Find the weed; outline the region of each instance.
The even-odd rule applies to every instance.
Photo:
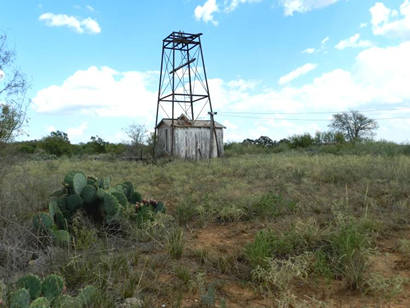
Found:
[[[184,234],[182,229],[178,228],[176,228],[169,233],[167,239],[168,251],[171,256],[172,257],[176,259],[180,259],[182,255],[184,246]]]
[[[400,239],[398,242],[398,251],[404,255],[410,257],[410,240],[406,239]]]
[[[251,211],[252,215],[264,217],[269,219],[270,218],[277,217],[285,213],[290,212],[295,209],[296,205],[293,201],[284,200],[283,197],[272,192],[269,192],[261,197],[258,201],[251,206],[249,210]]]
[[[368,266],[368,260],[370,241],[368,234],[363,229],[361,225],[355,221],[351,221],[338,226],[338,228],[330,235],[329,242],[330,253],[329,253],[332,270],[338,278],[339,277],[344,278],[349,288],[353,289],[357,289],[362,286]]]
[[[253,280],[258,283],[260,288],[263,290],[270,290],[283,291],[287,289],[294,278],[306,279],[312,262],[313,257],[313,253],[306,253],[301,255],[284,260],[271,258],[266,259],[265,266],[258,265],[251,273]]]
[[[189,287],[192,281],[192,276],[190,270],[184,266],[177,266],[175,270],[175,274],[177,278],[181,280],[184,286]]]
[[[372,273],[366,282],[367,286],[365,289],[365,292],[380,296],[390,299],[400,294],[403,290],[402,286],[410,279],[399,276],[388,278],[382,275],[377,273]]]

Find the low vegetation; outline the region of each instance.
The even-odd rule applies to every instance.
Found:
[[[408,239],[410,235],[410,158],[406,153],[408,146],[383,143],[332,145],[275,151],[287,144],[283,142],[269,147],[253,144],[232,144],[227,146],[225,158],[199,162],[159,160],[155,163],[99,160],[71,157],[48,160],[33,160],[2,156],[0,174],[0,307],[12,307],[14,302],[21,301],[20,307],[167,307],[318,307],[336,306],[341,303],[355,307],[359,301],[364,306],[409,304],[410,271]],[[58,290],[51,293],[41,286],[50,280],[58,282]],[[340,147],[333,153],[327,149]]]

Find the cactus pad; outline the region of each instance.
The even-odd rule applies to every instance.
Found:
[[[45,297],[51,301],[61,294],[64,288],[64,281],[62,277],[54,274],[51,274],[44,279],[42,285],[42,292]]]
[[[88,203],[92,203],[96,198],[96,194],[97,190],[96,187],[90,184],[87,184],[84,188],[81,193],[81,197],[83,198],[84,202]]]
[[[44,233],[48,233],[49,231],[53,225],[53,221],[50,216],[46,213],[39,213],[33,217],[33,226],[35,231],[38,232]]]
[[[104,197],[103,208],[103,210],[106,216],[114,216],[118,211],[120,207],[120,205],[116,198],[113,195],[106,193]]]
[[[87,184],[87,179],[84,173],[76,171],[71,171],[66,175],[64,179],[64,183],[73,190],[74,193],[79,195]]]
[[[29,308],[30,300],[30,295],[28,290],[24,288],[22,288],[12,293],[10,300],[10,308]]]
[[[127,197],[128,200],[131,201],[132,195],[134,191],[134,188],[132,183],[130,182],[125,182],[120,185],[123,186],[124,192]]]
[[[55,307],[62,308],[82,308],[82,305],[80,299],[66,295],[60,295],[56,300],[53,306]]]
[[[68,196],[66,201],[67,207],[68,210],[72,213],[73,213],[78,209],[82,207],[83,202],[82,198],[78,195],[77,194],[73,194]]]
[[[123,192],[119,191],[115,191],[111,193],[118,201],[121,205],[125,207],[128,206],[128,201],[126,196]]]
[[[77,297],[80,301],[83,307],[87,307],[92,305],[96,300],[96,299],[98,296],[98,290],[94,286],[90,285],[88,286],[87,286],[81,290]]]
[[[54,230],[52,231],[51,231],[54,242],[56,246],[62,247],[64,248],[69,247],[70,243],[70,235],[67,231],[63,230]]]
[[[50,308],[50,303],[48,299],[44,297],[39,297],[30,304],[29,308]]]
[[[134,191],[131,196],[130,201],[130,202],[134,204],[138,202],[141,202],[142,201],[142,197],[141,194],[135,191]]]
[[[29,275],[24,276],[17,281],[17,286],[20,288],[24,288],[28,290],[31,298],[33,300],[37,298],[41,295],[41,288],[42,288],[40,279],[38,276],[31,274],[27,274]]]

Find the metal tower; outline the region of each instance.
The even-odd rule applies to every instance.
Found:
[[[155,152],[157,128],[160,113],[165,117],[172,120],[171,131],[171,154],[174,154],[174,121],[180,114],[184,114],[192,123],[197,120],[207,106],[211,122],[211,127],[217,140],[216,132],[213,117],[216,113],[213,112],[209,90],[204,60],[200,37],[203,33],[194,34],[179,32],[171,32],[163,41],[158,95],[154,139],[154,156]]]

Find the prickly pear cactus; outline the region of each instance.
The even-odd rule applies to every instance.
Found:
[[[109,177],[105,177],[103,178],[98,180],[98,184],[99,188],[105,189],[106,190],[110,188],[111,180],[111,178]]]
[[[17,282],[17,287],[20,288],[24,288],[28,290],[31,298],[33,300],[37,298],[41,295],[41,292],[42,286],[40,278],[37,276],[32,274],[28,274],[28,275],[21,277]]]
[[[48,233],[51,228],[53,225],[53,221],[50,216],[46,213],[38,213],[40,214],[36,214],[33,218],[33,224],[34,230],[38,233]]]
[[[39,297],[30,304],[29,308],[50,308],[50,302],[47,298],[43,297]]]
[[[28,290],[24,288],[22,288],[12,293],[10,300],[10,308],[29,308],[30,300],[30,295]]]
[[[90,285],[88,286],[87,286],[81,290],[77,297],[80,301],[83,307],[87,307],[92,305],[96,300],[98,296],[98,290],[94,286]]]
[[[68,196],[66,201],[67,207],[67,208],[71,213],[72,214],[78,209],[82,207],[83,203],[83,201],[81,197],[77,194],[73,194]]]
[[[90,203],[94,202],[96,198],[96,194],[97,190],[95,186],[90,184],[87,184],[84,188],[81,193],[81,196],[85,203]]]
[[[56,212],[60,210],[58,206],[57,198],[53,197],[52,197],[49,202],[49,214],[52,219],[56,218],[55,217]]]
[[[68,223],[66,219],[62,213],[60,210],[58,213],[57,211],[54,217],[54,220],[56,225],[59,230],[68,230]]]
[[[98,179],[96,177],[92,176],[88,176],[87,179],[87,184],[92,185],[96,187],[98,186]]]
[[[106,193],[104,197],[103,206],[103,210],[105,215],[109,217],[113,217],[118,211],[120,207],[120,205],[116,198],[113,195]]]
[[[74,193],[80,195],[83,189],[87,184],[87,179],[84,173],[76,171],[71,171],[64,177],[64,182],[68,187],[72,189]]]
[[[132,195],[134,191],[134,188],[132,183],[130,182],[125,182],[121,184],[122,188],[123,186],[124,192],[128,200],[131,201]]]
[[[64,248],[66,248],[70,246],[70,235],[67,231],[63,230],[52,230],[51,232],[53,239],[55,245]]]
[[[42,283],[42,293],[47,299],[51,301],[61,294],[64,288],[64,281],[62,277],[54,274],[51,274],[44,279]]]
[[[80,299],[76,298],[77,297],[72,297],[68,295],[60,295],[55,301],[55,302],[53,305],[53,307],[60,308],[81,308],[83,307],[81,303]]]
[[[111,193],[123,207],[127,207],[128,205],[128,201],[124,193],[120,191],[114,191]]]
[[[136,202],[140,202],[142,201],[142,197],[141,194],[135,191],[131,194],[130,202],[133,204],[138,203]]]

